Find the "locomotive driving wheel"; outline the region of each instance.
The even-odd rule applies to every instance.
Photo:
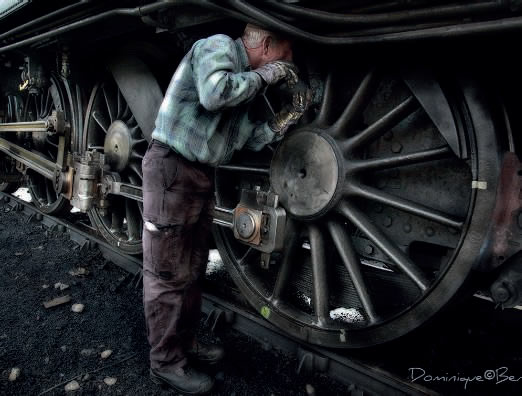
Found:
[[[83,146],[83,150],[98,150],[103,152],[105,156],[105,163],[109,170],[118,174],[122,182],[130,183],[138,186],[142,186],[142,179],[141,162],[147,147],[147,142],[120,90],[111,76],[107,76],[104,80],[98,83],[92,91],[87,111]],[[127,254],[138,254],[142,253],[141,238],[143,224],[142,217],[142,204],[137,201],[120,196],[110,196],[108,208],[102,210],[95,207],[89,213],[90,219],[109,243],[117,247]]]
[[[64,111],[65,118],[71,127],[71,136],[73,141],[77,131],[77,120],[78,116],[67,80],[52,75],[46,87],[30,90],[26,97],[22,116],[22,120],[26,121],[45,120],[55,111]],[[57,215],[71,209],[69,201],[55,190],[54,182],[28,169],[28,187],[33,203],[44,213]],[[33,151],[52,161],[57,161],[59,147],[59,139],[57,135],[44,133],[31,133],[31,146]]]
[[[269,267],[260,264],[260,252],[235,240],[232,230],[217,227],[215,231],[217,245],[232,277],[251,304],[269,321],[296,337],[312,343],[333,347],[366,347],[395,339],[423,324],[449,302],[464,285],[479,254],[494,207],[500,152],[491,115],[473,84],[465,82],[449,84],[449,79],[409,78],[402,73],[380,73],[374,71],[349,74],[330,72],[326,80],[321,104],[310,111],[312,120],[287,134],[275,151],[267,150],[235,156],[234,165],[218,170],[216,176],[217,204],[226,207],[236,207],[242,189],[270,190],[277,194],[287,215],[283,252],[272,254]]]

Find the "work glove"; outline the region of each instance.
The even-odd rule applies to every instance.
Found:
[[[269,128],[279,136],[283,135],[287,131],[289,127],[297,123],[301,117],[306,111],[312,100],[312,91],[306,87],[300,89],[295,91],[292,96],[292,102],[284,107],[280,112],[276,113],[272,119],[268,121]]]
[[[273,85],[280,81],[280,80],[285,79],[289,86],[295,85],[298,81],[297,72],[298,74],[298,69],[293,63],[284,61],[275,61],[266,64],[254,70],[253,71],[260,75],[263,80],[269,85]]]

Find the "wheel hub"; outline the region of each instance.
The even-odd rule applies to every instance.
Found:
[[[119,172],[125,169],[128,164],[132,149],[131,142],[131,135],[128,127],[122,120],[115,120],[110,126],[107,132],[104,145],[104,151],[107,164],[109,164],[112,170]]]
[[[323,215],[332,207],[337,199],[340,182],[342,160],[336,144],[328,135],[308,130],[304,130],[293,134],[285,139],[278,148],[271,163],[270,172],[271,185],[275,193],[279,195],[280,202],[292,216],[302,218],[313,218]]]

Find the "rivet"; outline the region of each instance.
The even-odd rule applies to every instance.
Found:
[[[403,147],[401,143],[397,142],[393,142],[395,143],[392,143],[391,150],[394,153],[399,153],[401,152]]]
[[[369,245],[366,245],[365,247],[365,251],[366,253],[371,255],[372,253],[373,255],[374,250],[373,246]]]
[[[408,223],[407,223],[403,225],[403,228],[404,232],[408,233],[411,232],[412,228],[412,226]]]
[[[427,227],[425,230],[426,234],[431,237],[432,236],[436,233],[435,232],[433,228],[431,227]]]
[[[393,222],[391,217],[390,216],[386,216],[383,220],[383,224],[385,227],[389,227],[392,225],[392,221]]]

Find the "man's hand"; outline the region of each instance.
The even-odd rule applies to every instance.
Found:
[[[259,74],[264,81],[269,85],[273,85],[280,81],[280,80],[285,79],[289,86],[295,85],[298,81],[297,72],[298,74],[298,69],[293,63],[284,61],[274,61],[266,64],[254,70],[253,71]]]
[[[281,111],[274,115],[272,119],[268,121],[268,125],[272,131],[279,135],[283,135],[288,129],[292,125],[296,124],[301,117],[305,112],[311,102],[312,96],[312,90],[305,88],[295,92],[292,97],[292,103],[284,107]]]

